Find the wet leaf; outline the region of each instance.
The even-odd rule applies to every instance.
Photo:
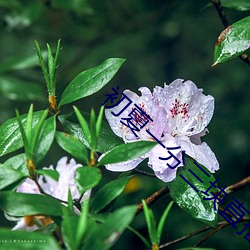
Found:
[[[98,66],[82,72],[75,77],[69,84],[64,91],[61,98],[59,106],[61,106],[75,101],[93,94],[100,90],[103,87],[112,79],[125,60],[120,58],[112,58],[106,60]]]
[[[118,146],[114,148],[103,157],[97,165],[99,166],[109,164],[126,161],[134,159],[143,155],[150,151],[153,147],[157,145],[157,143],[152,141],[135,141],[137,142],[132,142],[127,144],[123,144]]]
[[[214,200],[205,200],[202,198],[209,198],[206,195],[201,193],[201,191],[205,191],[211,186],[210,181],[214,183],[215,179],[209,171],[210,178],[204,173],[195,165],[191,159],[186,159],[186,166],[178,169],[177,178],[173,181],[169,183],[170,194],[173,199],[178,205],[182,209],[198,220],[210,226],[215,227],[217,226],[217,212],[214,208]],[[184,180],[179,176],[180,174],[194,186],[198,191],[197,192]],[[208,192],[210,198],[212,196],[210,192],[216,193],[218,188],[213,188]],[[194,172],[203,182],[202,184],[194,175],[190,173],[188,169]],[[207,172],[209,172],[202,165],[198,164]]]
[[[6,154],[14,151],[22,147],[23,143],[20,131],[18,122],[16,117],[8,120],[0,126],[0,156],[2,156]],[[38,122],[42,116],[42,115],[44,111],[37,111],[39,112],[34,112],[33,121],[32,127],[33,126],[34,127]],[[20,116],[22,123],[25,124],[27,118],[27,114]]]
[[[249,16],[233,24],[225,29],[219,36],[215,46],[214,57],[214,62],[213,66],[219,63],[225,62],[240,55],[250,47],[250,16]]]

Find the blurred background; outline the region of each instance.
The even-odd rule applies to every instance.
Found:
[[[152,90],[156,85],[161,86],[165,83],[169,84],[176,78],[190,79],[207,94],[214,96],[216,104],[213,118],[208,127],[210,133],[203,138],[215,153],[220,164],[220,169],[216,174],[220,186],[231,185],[250,174],[249,145],[250,134],[249,130],[250,118],[249,107],[250,103],[249,66],[238,58],[212,68],[214,44],[223,27],[215,9],[211,6],[206,8],[208,1],[156,0],[109,0],[103,1],[91,0],[0,0],[0,124],[15,115],[15,108],[26,114],[31,101],[35,104],[35,110],[46,109],[46,89],[42,73],[38,65],[34,48],[34,39],[38,41],[42,49],[46,50],[46,43],[50,44],[52,48],[56,47],[57,40],[61,39],[62,46],[57,74],[57,94],[58,100],[69,82],[80,72],[98,65],[107,58],[116,57],[126,58],[125,63],[111,82],[98,93],[75,103],[80,109],[89,112],[91,107],[98,111],[107,93],[110,93],[112,87],[120,86],[121,90],[130,89],[138,92],[138,87],[147,86]],[[171,211],[165,227],[162,243],[168,242],[205,226],[204,224],[197,222],[175,205]],[[118,202],[119,206],[138,202],[165,185],[157,179],[138,176]],[[249,249],[249,243],[230,226],[215,235],[201,246],[227,250],[242,249]],[[127,231],[112,249],[145,249],[138,238]],[[40,167],[55,163],[65,154],[55,143]],[[250,193],[248,188],[232,195],[250,210]],[[169,196],[164,196],[152,206],[158,219],[170,200]],[[232,23],[250,14],[249,12],[239,12],[227,9],[226,13]],[[136,218],[133,226],[143,233],[147,235],[143,213]],[[200,239],[201,235],[169,248],[174,249],[190,246]],[[110,173],[104,170],[105,179],[117,178],[117,173]],[[13,226],[1,214],[1,225]],[[61,108],[62,113],[72,112],[72,105]],[[141,169],[148,170],[143,162]],[[6,155],[1,162],[10,157]],[[244,227],[241,223],[239,230]]]

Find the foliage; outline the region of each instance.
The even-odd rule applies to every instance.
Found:
[[[133,71],[137,71],[140,81],[153,81],[152,75],[166,68],[161,64],[163,57],[169,56],[150,40],[148,30],[167,41],[163,48],[178,43],[179,32],[179,26],[165,16],[164,11],[170,14],[176,10],[173,4],[136,1],[105,2],[72,0],[70,5],[66,0],[33,1],[28,3],[20,0],[0,1],[1,25],[9,32],[1,43],[0,49],[6,58],[0,62],[0,83],[2,124],[0,126],[0,207],[6,219],[23,221],[25,225],[23,229],[34,232],[12,231],[1,226],[0,231],[1,238],[0,249],[95,249],[118,249],[123,244],[125,249],[133,247],[132,238],[140,247],[158,250],[165,241],[171,241],[177,230],[188,234],[197,224],[219,229],[216,199],[205,199],[201,192],[196,192],[183,178],[192,183],[196,189],[206,191],[211,186],[211,182],[217,184],[211,190],[215,196],[220,190],[213,173],[202,174],[202,184],[190,173],[198,171],[193,159],[185,157],[185,166],[178,169],[177,176],[174,181],[166,184],[157,179],[152,179],[151,173],[140,171],[131,171],[118,175],[107,173],[103,166],[116,163],[121,164],[148,155],[158,142],[140,140],[124,144],[112,131],[104,118],[105,106],[100,107],[110,87],[133,80]],[[249,9],[249,1],[240,1],[222,0],[220,6],[243,12],[235,15],[238,19],[220,33],[215,45],[213,66],[219,72],[219,67],[228,67],[222,63],[232,60],[236,64],[236,57],[241,56],[247,63],[248,57],[242,53],[247,53],[250,46],[249,16],[244,15]],[[66,190],[67,200],[48,192],[41,183],[51,185],[60,182],[61,174],[60,169],[42,168],[58,158],[61,153],[75,158],[78,164],[72,179],[69,174],[65,178],[70,182],[56,191]],[[14,50],[28,49],[33,46],[38,54],[9,56],[10,50],[4,51],[3,41],[10,41],[13,33],[22,31],[28,42],[19,42],[16,36]],[[47,43],[47,50],[42,49],[43,45],[39,37],[31,47],[34,32],[46,32],[47,21],[56,25],[51,25],[52,41],[61,37],[54,48]],[[124,53],[115,53],[129,49],[133,52],[140,50],[148,52],[149,56],[146,62],[133,55],[127,59],[134,62],[133,70],[125,62]],[[158,191],[140,203],[141,198],[155,191],[163,185],[169,187],[169,195],[173,201],[164,198],[157,206],[150,207],[152,202],[160,198]],[[35,185],[35,190],[25,193],[18,189],[30,181]],[[112,4],[122,11],[122,16],[114,11],[111,18],[107,12]],[[187,219],[186,232],[177,222],[183,223],[182,218]],[[66,43],[67,39],[73,41],[70,45],[75,48],[72,53]],[[216,133],[228,133],[228,126],[223,131],[211,133],[216,141]],[[152,21],[160,24],[160,31],[150,25]],[[96,48],[84,54],[91,43]],[[140,40],[142,33],[146,33],[147,48],[144,39]],[[66,40],[63,36],[64,28],[69,33]],[[42,72],[45,80],[44,86],[38,84],[42,79]],[[13,117],[13,106],[17,106],[16,117]],[[42,70],[37,72],[37,58]],[[139,227],[147,228],[149,237]],[[205,69],[209,63],[198,63]],[[136,215],[143,210],[145,218]],[[166,78],[171,78],[176,72],[172,71]],[[133,236],[137,236],[143,243],[138,243]],[[135,191],[135,195],[128,189],[129,185]],[[183,248],[181,249],[210,249],[212,248]],[[175,1],[178,6],[186,4]],[[161,62],[157,62],[156,57],[161,57]],[[99,109],[98,115],[92,106]],[[112,54],[112,58],[107,58],[106,54]],[[175,201],[177,206],[173,206],[169,217],[170,210]],[[149,51],[153,44],[155,51]],[[212,40],[207,39],[211,48]],[[241,109],[248,110],[247,104]],[[169,240],[166,235],[173,233]],[[61,44],[66,44],[63,52]],[[73,27],[70,33],[67,27]],[[217,95],[223,95],[219,89]],[[50,17],[46,22],[44,16]],[[192,66],[188,65],[183,72]],[[88,114],[88,106],[92,107]],[[233,180],[229,178],[227,185]],[[220,169],[225,173],[224,166]],[[181,57],[177,54],[172,57]],[[199,167],[205,171],[204,166]],[[87,23],[86,27],[80,26]],[[131,30],[127,35],[126,30]],[[61,82],[67,83],[66,87]]]

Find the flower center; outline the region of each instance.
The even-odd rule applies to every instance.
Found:
[[[188,114],[187,107],[190,105],[186,103],[181,103],[176,99],[175,98],[175,102],[172,103],[172,109],[171,107],[170,111],[173,119],[174,118],[177,116],[185,120],[184,121],[185,123],[187,120],[190,116]]]

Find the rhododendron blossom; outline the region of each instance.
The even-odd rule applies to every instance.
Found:
[[[121,102],[119,105],[111,109],[106,109],[105,112],[106,117],[112,129],[117,136],[122,137],[125,143],[141,140],[154,140],[150,134],[152,134],[166,147],[182,147],[174,152],[175,156],[182,162],[174,169],[169,168],[164,160],[159,159],[159,157],[169,157],[167,150],[159,144],[153,148],[150,152],[136,159],[115,164],[107,164],[106,168],[112,171],[127,171],[133,169],[146,158],[149,158],[148,166],[154,170],[156,176],[165,182],[169,182],[175,179],[177,168],[183,166],[182,157],[182,151],[185,151],[186,154],[207,168],[212,173],[219,169],[219,164],[214,154],[210,148],[205,142],[201,142],[201,137],[205,135],[209,123],[212,117],[214,110],[214,98],[209,95],[204,95],[202,89],[198,89],[192,81],[185,81],[181,79],[177,79],[169,85],[162,87],[156,86],[152,93],[147,87],[140,87],[141,97],[128,89],[123,92],[133,103],[137,105],[152,118],[153,122],[150,122],[137,133],[138,137],[135,136],[131,129],[120,122],[121,118],[126,118],[132,110],[133,106],[132,104],[117,117],[113,116],[111,112],[117,114],[125,107],[126,103]],[[168,164],[172,166],[176,160],[174,158],[168,160]]]
[[[59,174],[58,181],[46,176],[40,176],[38,179],[38,183],[45,193],[63,201],[67,202],[68,198],[68,190],[70,190],[73,199],[79,199],[80,195],[79,191],[78,191],[74,177],[76,169],[82,165],[76,163],[74,159],[72,159],[67,163],[67,157],[64,157],[59,160],[55,169],[52,165],[48,168],[43,168],[45,169],[56,170]],[[37,224],[44,225],[48,224],[52,222],[50,218],[43,216],[25,216],[19,220],[16,226],[11,230],[20,230],[20,229],[29,231],[33,231],[39,228],[33,221],[35,220]],[[15,190],[22,193],[41,194],[35,182],[28,178]],[[81,199],[80,203],[82,202],[90,196],[90,190],[86,191]]]

